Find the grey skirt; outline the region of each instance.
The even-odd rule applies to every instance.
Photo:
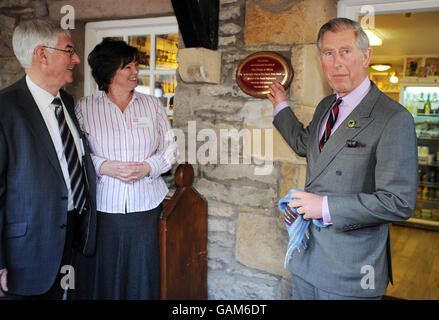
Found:
[[[97,243],[95,256],[89,258],[79,254],[76,257],[75,278],[75,289],[70,292],[71,299],[143,300],[159,299],[159,258],[158,235],[158,221],[162,208],[161,204],[157,208],[144,212],[121,214],[116,214],[97,212]]]

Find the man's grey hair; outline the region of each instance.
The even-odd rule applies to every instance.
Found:
[[[15,28],[12,39],[13,50],[15,55],[23,68],[29,68],[32,64],[32,59],[35,49],[39,46],[55,47],[58,42],[58,34],[64,34],[70,37],[69,31],[63,29],[54,22],[49,20],[38,20],[30,20],[22,22]]]
[[[366,34],[359,23],[355,21],[345,18],[334,18],[323,25],[320,29],[318,34],[317,45],[320,54],[321,52],[321,48],[323,35],[328,31],[335,32],[345,29],[349,29],[353,30],[356,36],[356,41],[358,46],[364,54],[369,47],[369,40]]]

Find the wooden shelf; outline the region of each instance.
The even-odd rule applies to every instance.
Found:
[[[439,207],[439,200],[425,200],[417,199],[416,202],[416,208],[423,209],[438,209]]]
[[[399,225],[406,226],[423,229],[437,231],[439,231],[439,221],[432,220],[428,219],[416,218],[411,218],[407,220],[402,222],[393,222],[394,225]]]
[[[419,182],[418,185],[420,186],[424,186],[432,188],[439,188],[439,183],[425,182]],[[439,198],[437,201],[439,202]]]

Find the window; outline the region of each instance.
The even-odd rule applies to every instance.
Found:
[[[109,21],[86,23],[85,46],[85,59],[93,48],[105,38],[113,38],[126,41],[130,45],[139,49],[140,53],[138,85],[136,91],[148,94],[154,95],[160,99],[167,110],[168,115],[172,120],[173,112],[173,99],[175,88],[177,85],[176,77],[178,45],[178,25],[175,17],[163,17],[159,18],[137,19]],[[98,90],[91,73],[89,65],[85,61],[84,66],[85,77],[84,82],[84,94],[89,95]]]

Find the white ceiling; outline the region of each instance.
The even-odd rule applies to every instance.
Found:
[[[403,59],[396,57],[419,55],[439,55],[439,10],[432,12],[402,13],[393,14],[379,15],[375,15],[375,30],[377,35],[381,38],[383,42],[382,46],[372,46],[373,52],[371,63],[382,63],[386,62],[396,66],[403,66]]]

